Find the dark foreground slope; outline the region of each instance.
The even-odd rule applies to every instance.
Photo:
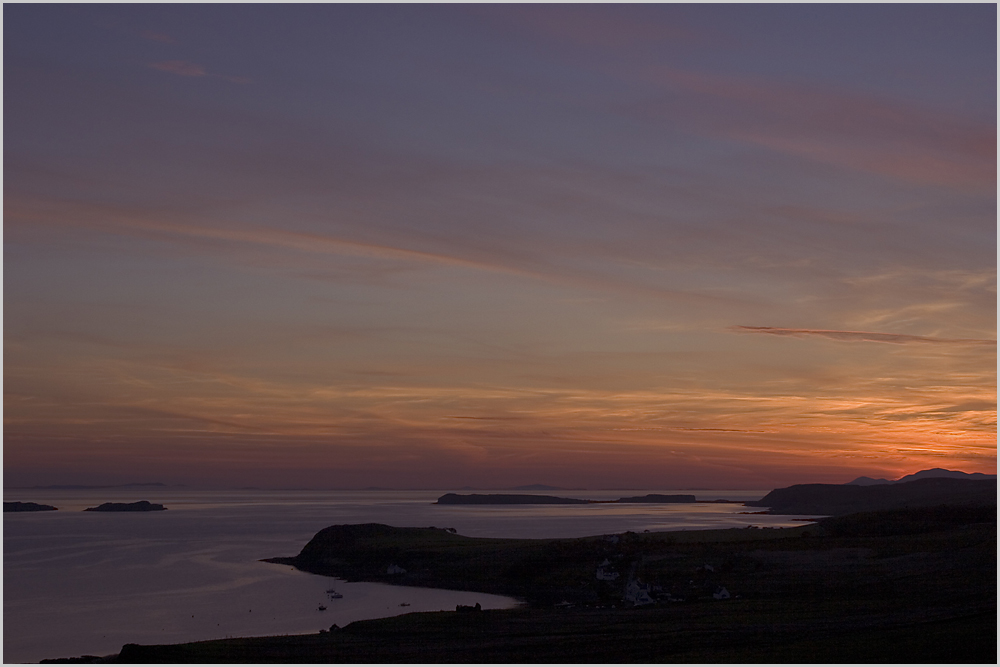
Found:
[[[746,506],[769,507],[771,514],[841,515],[860,512],[943,505],[972,506],[997,505],[997,480],[978,480],[939,478],[928,478],[898,484],[869,486],[822,484],[804,484],[773,490],[760,500],[746,502]]]
[[[538,572],[559,579],[567,592],[576,591],[577,605],[555,607],[540,594],[526,607],[503,611],[427,613],[353,623],[345,628],[313,635],[222,640],[170,646],[126,645],[117,660],[124,662],[529,662],[613,663],[618,662],[757,662],[994,663],[996,659],[996,507],[936,507],[838,517],[794,529],[743,529],[622,535],[618,543],[601,538],[570,540],[476,540],[433,529],[397,529],[384,526],[333,527],[321,532],[297,558],[330,572],[346,573],[365,552],[380,563],[389,552],[396,558],[412,553],[423,554],[409,563],[421,576],[423,585],[441,585],[455,581],[448,568],[471,573],[477,564],[490,574],[497,592],[526,590],[526,581],[543,581]],[[622,604],[626,581],[633,577],[650,584],[656,603],[638,608]],[[595,568],[606,558],[622,576],[616,581],[596,581]],[[734,595],[731,599],[713,599],[721,587]]]
[[[354,623],[340,630],[312,635],[224,640],[167,646],[126,645],[115,661],[130,663],[582,663],[937,663],[996,663],[996,610],[902,624],[885,609],[840,609],[840,616],[831,622],[829,611],[811,604],[736,601],[728,605],[622,610],[509,610],[464,614],[453,612],[422,613]]]

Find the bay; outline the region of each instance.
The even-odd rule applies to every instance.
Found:
[[[377,522],[397,526],[432,526],[455,528],[462,536],[519,538],[578,537],[611,533],[736,527],[801,525],[794,518],[751,514],[740,504],[484,506],[435,505],[443,491],[211,491],[172,487],[73,490],[5,489],[4,499],[52,504],[60,511],[4,514],[4,663],[33,662],[48,658],[116,653],[124,643],[174,643],[227,637],[309,633],[358,620],[418,611],[453,610],[457,604],[481,604],[485,609],[516,606],[517,600],[488,594],[339,581],[260,561],[267,557],[295,555],[316,532],[332,524]],[[694,493],[700,500],[761,498],[765,490],[669,491],[604,490],[550,492],[555,495],[602,500],[648,493]],[[168,506],[168,511],[141,513],[94,513],[81,510],[105,502],[130,502],[143,499]],[[333,586],[344,598],[331,600],[324,592]]]

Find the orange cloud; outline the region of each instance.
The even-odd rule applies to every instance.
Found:
[[[989,339],[958,339],[887,333],[808,329],[799,329],[753,326],[733,326],[728,329],[740,333],[761,333],[782,336],[803,337],[816,336],[840,341],[855,342],[875,342],[897,344],[913,344],[978,345],[995,346],[997,341]]]

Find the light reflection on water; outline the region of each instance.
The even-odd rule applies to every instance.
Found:
[[[140,489],[68,490],[5,490],[5,499],[38,502],[59,506],[59,512],[4,514],[4,662],[38,661],[43,658],[116,653],[124,643],[171,643],[224,637],[314,632],[331,624],[408,612],[453,609],[455,605],[480,603],[487,608],[510,606],[513,600],[484,594],[341,582],[258,561],[265,557],[294,555],[319,530],[331,524],[378,522],[392,525],[454,527],[462,535],[482,537],[574,537],[631,531],[801,525],[790,517],[739,514],[753,509],[734,504],[495,506],[452,506],[432,504],[444,491],[235,491],[215,492],[153,487]],[[79,510],[107,501],[132,501],[144,499],[168,506],[166,513],[86,513]],[[658,493],[692,493],[701,499],[725,498],[743,500],[760,498],[764,491],[654,491]],[[588,499],[609,499],[650,493],[645,491],[539,492]],[[323,592],[334,585],[345,598],[329,601]]]

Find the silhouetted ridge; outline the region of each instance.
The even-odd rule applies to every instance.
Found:
[[[867,486],[824,484],[804,484],[773,490],[760,500],[745,502],[747,506],[770,508],[772,514],[811,514],[834,515],[909,507],[923,507],[941,505],[996,505],[997,480],[975,480],[934,477],[915,481],[886,485],[879,484]]]

